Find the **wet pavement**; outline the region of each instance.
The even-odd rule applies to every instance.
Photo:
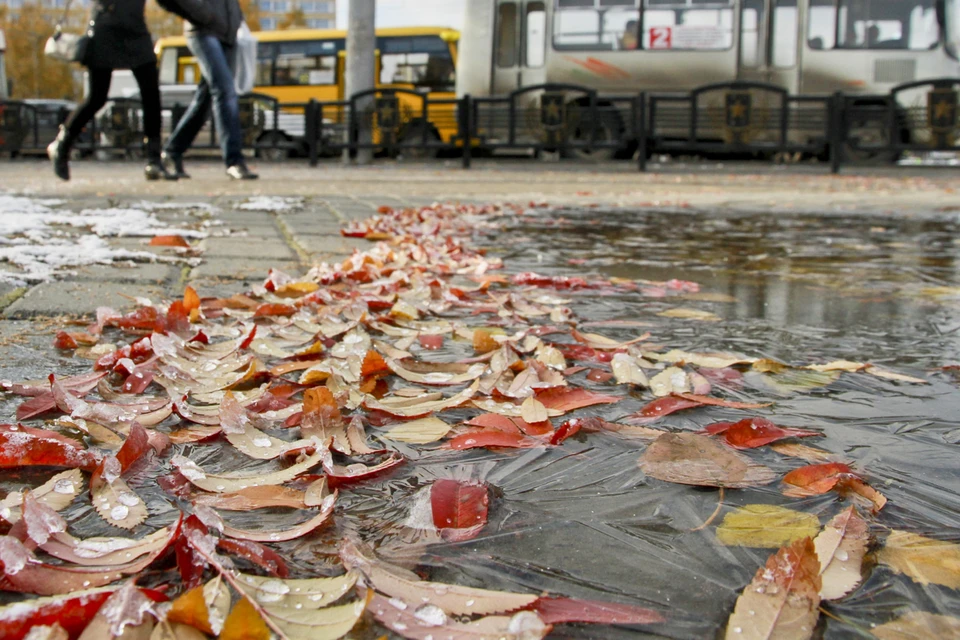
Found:
[[[84,267],[41,284],[8,285],[0,332],[1,378],[17,380],[87,371],[91,361],[54,350],[51,339],[68,317],[87,317],[102,304],[123,309],[131,297],[174,298],[190,283],[202,296],[235,294],[261,281],[271,267],[300,273],[315,261],[334,261],[369,243],[339,236],[340,224],[372,216],[380,206],[418,206],[443,196],[472,201],[545,200],[557,206],[532,209],[494,234],[479,234],[475,242],[506,262],[507,272],[625,279],[642,285],[631,292],[564,291],[582,324],[613,339],[626,340],[648,330],[654,344],[694,352],[733,352],[800,366],[841,360],[868,363],[928,382],[924,385],[863,375],[744,376],[722,388],[736,398],[775,404],[761,413],[781,426],[820,430],[815,446],[854,464],[891,502],[871,523],[875,536],[899,528],[950,542],[960,542],[960,390],[954,365],[960,363],[960,201],[956,173],[824,177],[795,173],[727,178],[715,172],[705,176],[577,176],[572,186],[559,171],[531,174],[528,181],[490,169],[452,183],[448,173],[414,169],[334,172],[329,183],[314,184],[296,167],[287,177],[233,193],[212,179],[135,191],[129,168],[108,194],[76,183],[61,191],[48,182],[22,182],[34,197],[61,197],[60,210],[135,206],[145,200],[172,206],[154,212],[163,223],[209,230],[192,261],[152,264],[145,259]],[[473,541],[433,544],[419,564],[433,579],[495,589],[552,593],[648,606],[666,614],[668,623],[654,628],[558,626],[551,638],[712,637],[722,630],[734,601],[772,550],[721,545],[714,532],[723,515],[739,505],[774,504],[815,514],[824,523],[843,506],[835,493],[799,499],[784,497],[776,486],[727,492],[718,521],[697,531],[718,504],[718,491],[670,484],[645,477],[636,464],[646,442],[609,434],[580,434],[560,448],[465,452],[456,459],[460,475],[484,479],[498,491],[485,532]],[[871,627],[912,609],[957,616],[960,605],[955,589],[921,584],[871,563],[864,583],[851,597],[829,605],[818,632],[829,638],[868,637]],[[359,530],[382,530],[386,543],[400,516],[397,507],[427,481],[449,470],[451,457],[409,447],[401,450],[411,461],[408,470],[342,496],[344,518]],[[652,426],[690,432],[720,420],[739,420],[743,412],[712,406],[670,416]],[[280,545],[292,566],[306,572],[324,567],[334,539]],[[637,394],[589,413],[618,421],[639,409],[651,398]],[[118,237],[108,243],[180,259],[188,257],[171,249],[146,246],[143,238]],[[782,475],[800,463],[760,449],[753,457]],[[187,217],[176,202],[214,205],[213,213]],[[303,196],[285,209],[274,200],[255,200],[265,193]],[[606,393],[614,387],[578,373],[576,383]],[[11,420],[19,399],[6,398],[0,409]],[[697,282],[698,288],[674,289],[664,282]]]

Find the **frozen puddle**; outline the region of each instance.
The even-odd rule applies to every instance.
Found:
[[[82,266],[113,263],[118,261],[153,262],[183,262],[192,260],[184,257],[158,255],[152,252],[111,247],[106,238],[123,237],[149,238],[158,235],[177,235],[192,239],[205,238],[208,234],[209,220],[186,220],[183,228],[169,226],[154,215],[151,210],[182,209],[189,215],[209,215],[213,210],[208,206],[178,205],[174,203],[144,203],[127,208],[86,209],[79,212],[58,209],[65,201],[0,194],[0,281],[20,285],[48,280]]]

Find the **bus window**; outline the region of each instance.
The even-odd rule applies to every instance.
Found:
[[[772,31],[772,65],[777,68],[791,68],[795,66],[797,61],[798,27],[798,15],[797,0],[776,0],[772,16],[773,20]]]
[[[546,31],[546,14],[544,2],[528,2],[526,6],[525,25],[525,66],[532,68],[538,68],[543,66],[545,61]]]
[[[438,36],[399,36],[378,38],[381,65],[380,84],[407,84],[433,91],[453,91],[455,86],[455,67],[449,45]]]
[[[836,26],[836,0],[810,0],[807,41],[810,48],[817,50],[831,49],[835,48]]]
[[[741,17],[741,66],[748,68],[757,68],[760,63],[760,28],[763,18],[764,0],[744,0]]]
[[[262,43],[258,43],[257,52],[258,61],[255,82],[255,86],[270,86],[273,82],[273,62],[275,55],[275,45],[271,43]]]
[[[638,49],[639,13],[640,0],[556,0],[557,4],[554,26],[554,47],[559,50],[609,50]]]
[[[517,25],[518,21],[516,3],[504,3],[499,6],[498,16],[496,61],[499,67],[514,67],[517,63],[517,37],[518,29]]]
[[[274,86],[315,86],[336,84],[337,53],[338,47],[334,41],[304,41],[302,42],[285,42],[277,43],[278,50],[274,67]]]
[[[164,85],[170,85],[177,84],[178,61],[180,54],[180,48],[173,47],[169,47],[162,50],[159,66],[159,84]]]
[[[733,44],[733,0],[717,0],[707,3],[700,0],[645,0],[641,46],[645,49],[701,50],[728,50]]]
[[[810,25],[808,32],[808,44],[812,48],[928,50],[936,47],[941,39],[936,14],[936,0],[838,0],[832,3],[821,0],[811,0]],[[837,34],[826,37],[827,30]]]

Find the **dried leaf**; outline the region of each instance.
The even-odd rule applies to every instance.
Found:
[[[512,616],[487,616],[471,622],[458,622],[452,619],[439,607],[433,604],[408,604],[400,598],[386,598],[378,594],[371,599],[370,610],[379,622],[403,637],[418,640],[426,640],[440,637],[452,640],[534,640],[545,637],[551,629],[535,612],[522,611]]]
[[[451,449],[462,450],[474,448],[498,447],[513,448],[527,448],[542,445],[541,442],[528,438],[518,433],[511,433],[498,430],[476,430],[454,437],[447,442]]]
[[[701,435],[665,433],[650,445],[639,460],[640,467],[647,475],[664,481],[690,485],[740,488],[768,484],[776,480],[776,475],[768,468],[753,462]]]
[[[548,420],[548,416],[545,405],[534,397],[530,396],[524,400],[521,406],[521,417],[525,422],[530,423],[542,422]]]
[[[91,488],[92,500],[97,512],[108,524],[129,530],[134,528],[145,520],[148,514],[146,506],[142,499],[130,488],[122,478],[117,477],[109,481],[99,479],[96,475],[91,482]]]
[[[94,617],[102,605],[118,587],[112,586],[71,592],[66,595],[36,598],[6,605],[0,608],[0,619],[3,623],[2,633],[5,638],[24,638],[33,626],[60,624],[72,637],[78,637],[82,631]]]
[[[820,594],[823,600],[838,600],[854,590],[861,582],[861,567],[866,550],[868,539],[868,530],[866,522],[858,515],[854,507],[850,507],[833,518],[816,538],[814,542],[821,567],[820,572],[822,584]]]
[[[150,614],[153,602],[130,581],[113,593],[104,603],[78,640],[121,640],[147,640],[153,631],[154,619]]]
[[[657,314],[658,316],[679,319],[689,319],[713,322],[719,321],[720,317],[713,313],[706,311],[689,308],[684,308],[680,307],[663,311]]]
[[[486,523],[489,503],[489,492],[486,485],[460,482],[448,479],[440,479],[432,483],[430,493],[431,507],[434,526],[439,530],[444,540],[451,541],[462,541],[475,538]]]
[[[717,538],[722,544],[730,546],[736,545],[759,548],[779,548],[804,538],[816,536],[820,528],[820,521],[815,515],[768,504],[748,505],[726,514],[716,532]]]
[[[537,612],[545,623],[553,624],[577,622],[601,624],[629,624],[634,625],[663,623],[666,618],[652,610],[634,605],[569,598],[542,597],[537,600],[532,609]]]
[[[317,449],[313,454],[302,461],[286,468],[268,473],[258,472],[243,474],[218,474],[208,473],[191,460],[180,455],[174,456],[171,460],[171,464],[178,469],[183,476],[196,486],[207,491],[218,493],[226,493],[239,491],[251,487],[281,484],[287,482],[308,471],[321,462],[325,453],[324,447],[318,443],[315,443]]]
[[[337,493],[335,492],[325,498],[320,512],[311,518],[297,525],[286,530],[272,530],[262,529],[255,531],[236,528],[225,523],[222,530],[224,535],[237,539],[264,542],[280,542],[299,538],[313,531],[327,522],[333,511]]]
[[[390,440],[415,444],[425,444],[440,440],[449,433],[451,426],[439,418],[433,417],[425,417],[390,427],[382,436]]]
[[[479,384],[475,381],[472,385],[452,397],[441,399],[422,400],[411,402],[409,398],[390,397],[378,400],[372,396],[367,396],[363,404],[369,409],[379,410],[394,416],[411,418],[425,416],[451,408],[459,406],[470,400],[476,394]]]
[[[303,509],[307,507],[304,501],[305,492],[287,487],[272,485],[252,487],[235,492],[216,494],[202,494],[195,497],[193,503],[224,510],[245,511],[267,508],[284,508]]]
[[[650,383],[646,375],[639,365],[636,357],[623,353],[618,353],[613,356],[610,364],[615,378],[618,384],[630,384],[644,387],[648,387]]]
[[[70,440],[53,432],[16,425],[0,425],[0,468],[35,466],[46,466],[67,467],[91,470],[97,466],[99,459],[94,453],[78,447],[76,441]]]
[[[650,387],[655,397],[664,397],[673,394],[678,394],[687,393],[691,391],[690,379],[684,370],[677,367],[668,367],[653,377],[650,381]]]
[[[788,428],[781,428],[765,418],[756,417],[742,420],[735,423],[725,422],[715,423],[705,427],[705,431],[712,435],[722,435],[727,443],[734,448],[745,449],[760,447],[785,438],[820,436],[820,432]]]
[[[261,616],[246,598],[240,598],[227,617],[224,624],[223,629],[219,636],[219,640],[270,640],[271,632]]]
[[[601,404],[611,404],[621,401],[623,397],[597,393],[582,388],[568,386],[566,387],[553,387],[536,391],[535,397],[548,411],[549,416],[551,410],[563,412],[567,412],[586,407]],[[537,422],[537,420],[531,420],[524,418],[529,422]]]
[[[726,631],[726,639],[748,640],[765,639],[803,640],[812,636],[819,616],[820,588],[819,565],[812,540],[805,538],[781,549],[768,560],[765,567],[761,567],[738,599],[734,611],[729,620]]]
[[[338,577],[289,580],[281,580],[240,573],[237,578],[245,593],[254,598],[260,603],[266,605],[303,609],[315,609],[330,605],[352,591],[359,577],[359,573],[352,571]]]
[[[904,574],[920,584],[936,584],[960,590],[960,545],[929,538],[913,533],[894,529],[887,538],[882,549],[878,553],[878,563],[889,567],[898,573]]]
[[[917,611],[912,611],[893,621],[872,628],[870,633],[883,640],[927,640],[933,638],[960,638],[960,619],[949,616]]]

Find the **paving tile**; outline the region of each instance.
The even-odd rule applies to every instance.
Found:
[[[236,280],[253,280],[265,278],[271,268],[276,268],[291,273],[300,273],[302,269],[300,262],[289,260],[249,260],[218,258],[214,258],[206,261],[191,271],[188,278],[191,281],[201,278],[216,278]]]
[[[17,319],[42,316],[81,315],[92,315],[99,306],[107,306],[119,309],[129,308],[132,304],[131,296],[143,296],[158,301],[171,296],[171,290],[163,286],[155,285],[141,285],[134,287],[127,283],[96,281],[62,281],[44,283],[34,287],[3,311],[4,317]]]
[[[205,259],[213,259],[225,257],[250,258],[258,260],[276,260],[291,259],[296,257],[294,253],[286,243],[278,239],[252,235],[244,237],[208,238],[201,243]]]

